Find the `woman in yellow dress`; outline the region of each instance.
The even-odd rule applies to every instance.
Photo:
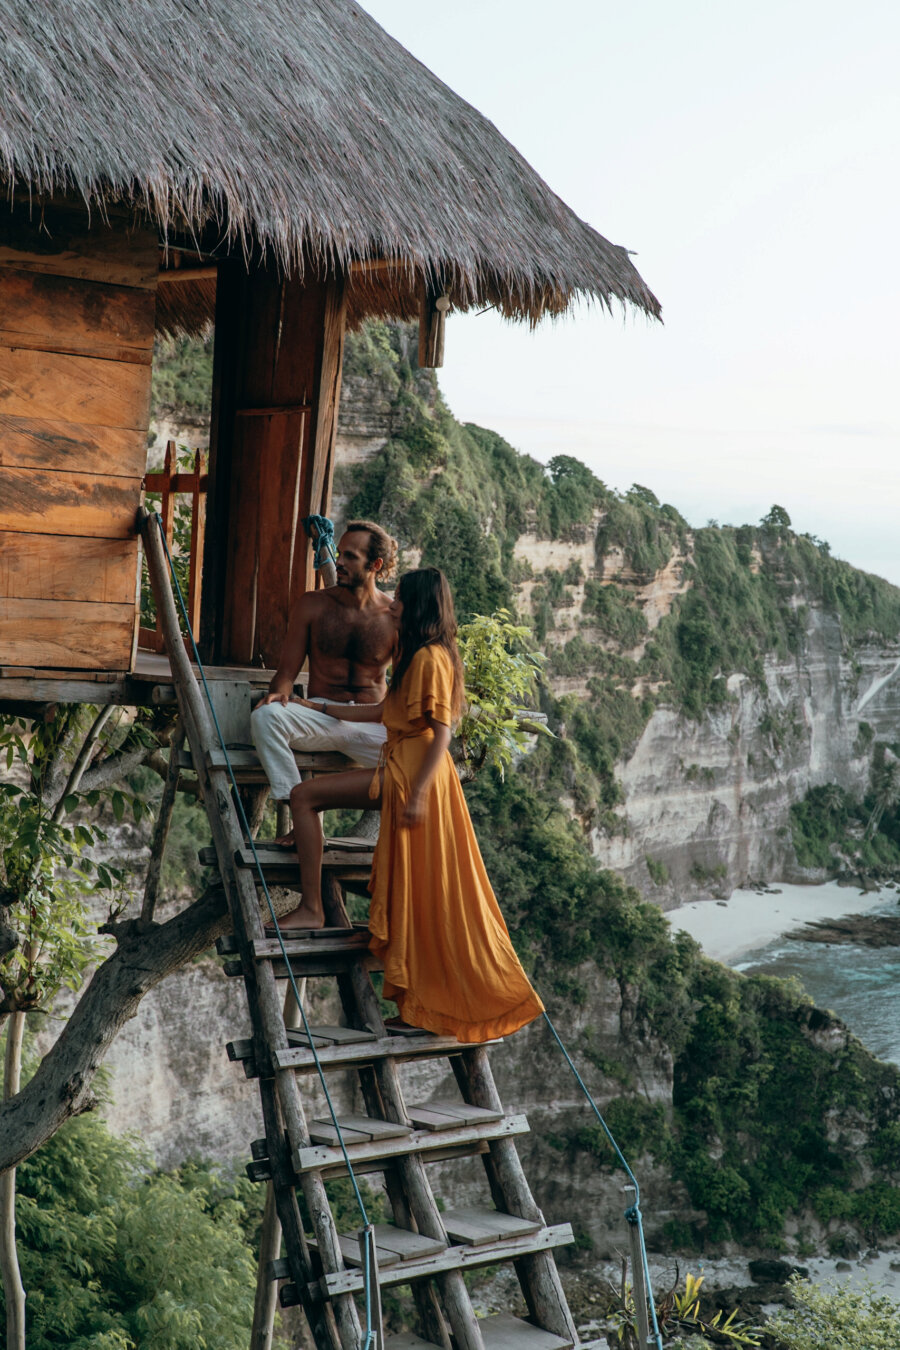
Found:
[[[388,695],[381,705],[328,704],[327,713],[345,720],[383,720],[388,732],[380,767],[310,780],[297,786],[290,796],[304,901],[282,924],[283,928],[318,928],[324,923],[321,895],[322,832],[317,812],[336,807],[380,807],[383,818],[369,885],[371,948],[384,962],[384,996],[396,1000],[403,1022],[472,1043],[512,1033],[538,1016],[544,1008],[520,965],[485,870],[456,770],[447,749],[463,703],[464,687],[452,598],[445,576],[436,568],[422,568],[401,577],[392,609],[399,628],[398,653]]]

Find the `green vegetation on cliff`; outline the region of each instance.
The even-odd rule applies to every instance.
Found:
[[[618,829],[616,762],[634,746],[655,707],[667,704],[696,719],[729,700],[727,676],[741,673],[763,689],[763,659],[769,652],[788,658],[802,647],[810,603],[837,615],[847,647],[871,633],[893,640],[900,629],[900,591],[831,557],[826,544],[793,532],[780,507],[757,526],[689,528],[679,513],[641,486],[615,493],[570,456],[558,456],[545,468],[491,432],[454,421],[431,373],[414,369],[410,330],[374,324],[348,339],[345,377],[370,381],[390,407],[391,437],[365,464],[340,467],[336,487],[348,500],[348,514],[375,517],[397,535],[403,549],[448,572],[462,618],[515,605],[516,585],[529,581],[534,636],[546,648],[551,675],[583,678],[587,693],[542,697],[555,739],[543,739],[505,781],[485,772],[466,790],[485,859],[525,962],[550,1000],[569,1008],[585,1000],[591,966],[617,985],[629,1014],[632,1038],[673,1061],[673,1111],[647,1100],[629,1063],[598,1058],[588,1033],[573,1049],[604,1078],[611,1121],[632,1161],[651,1156],[684,1185],[704,1221],[668,1231],[675,1245],[732,1239],[780,1245],[788,1216],[808,1215],[828,1225],[835,1245],[900,1232],[900,1147],[894,1122],[900,1100],[900,1072],[873,1059],[833,1018],[814,1009],[800,988],[776,980],[741,976],[704,958],[690,938],[672,936],[663,914],[593,860],[584,827]],[[622,563],[610,585],[587,576],[576,558],[566,570],[536,577],[514,546],[525,532],[579,546],[595,536],[598,562],[618,549]],[[668,613],[652,628],[640,589],[665,567],[679,586]],[[608,1150],[595,1130],[574,1122],[557,1137],[561,1149],[590,1152],[611,1167]],[[817,828],[806,815],[799,831],[813,840]],[[791,733],[772,716],[772,737]],[[556,625],[561,612],[575,624],[564,632]],[[883,822],[894,829],[894,807],[888,807]]]
[[[450,578],[462,618],[515,604],[515,585],[531,580],[530,618],[536,641],[546,649],[550,676],[584,679],[587,697],[546,701],[555,728],[564,727],[571,747],[568,775],[583,822],[616,830],[614,763],[634,746],[656,706],[673,706],[692,719],[729,702],[728,676],[741,673],[763,690],[765,656],[789,657],[802,647],[810,603],[836,614],[848,646],[870,634],[893,639],[900,630],[900,590],[831,556],[827,544],[792,531],[784,508],[774,507],[758,526],[713,526],[691,530],[678,511],[638,484],[619,494],[571,456],[557,455],[545,467],[516,451],[496,433],[455,421],[441,397],[434,373],[413,367],[413,330],[401,325],[372,324],[348,338],[345,374],[369,382],[391,406],[391,435],[386,445],[364,463],[338,469],[338,489],[348,496],[348,513],[374,517],[394,531],[405,550],[420,549],[422,561],[442,567]],[[579,563],[534,577],[527,559],[515,556],[515,543],[525,532],[578,545],[594,534],[597,561],[621,556],[621,570],[612,582],[585,577]],[[651,632],[639,589],[666,567],[680,587],[669,610]],[[556,629],[560,612],[575,628]],[[574,591],[584,586],[579,608]]]

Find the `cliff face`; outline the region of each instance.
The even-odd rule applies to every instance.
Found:
[[[592,688],[612,657],[633,663],[633,674],[617,676],[638,702],[649,693],[657,703],[638,738],[619,754],[614,771],[621,801],[589,829],[594,856],[666,909],[699,895],[720,896],[747,882],[765,880],[824,880],[825,871],[799,868],[791,841],[790,809],[811,788],[832,782],[861,798],[869,783],[873,744],[900,740],[900,639],[846,634],[837,607],[823,604],[812,587],[779,575],[783,604],[795,629],[791,652],[758,651],[755,678],[722,662],[721,678],[728,695],[688,716],[646,670],[645,655],[662,625],[697,584],[694,533],[684,526],[658,567],[634,569],[630,547],[609,540],[609,512],[598,505],[582,523],[570,524],[557,538],[538,526],[532,509],[517,532],[506,569],[516,609],[533,621],[549,660],[546,679],[555,697],[574,696],[589,708]],[[394,397],[381,375],[356,375],[347,382],[338,440],[335,514],[339,525],[367,468],[404,430]],[[597,590],[608,589],[636,614],[640,630],[627,639],[616,638],[597,616]],[[780,564],[752,545],[746,571],[755,578],[766,568],[777,575]],[[404,538],[404,559],[414,565],[420,552]],[[384,493],[389,527],[394,506],[389,487]],[[481,525],[489,534],[495,523],[490,508]],[[566,655],[576,646],[580,655],[573,661]]]
[[[764,659],[765,691],[741,674],[728,676],[729,703],[695,721],[666,708],[655,710],[633,753],[617,767],[624,795],[624,834],[613,838],[594,832],[592,844],[599,859],[667,908],[682,902],[686,892],[726,894],[735,886],[762,879],[822,881],[825,874],[797,866],[788,825],[790,808],[812,787],[834,782],[856,796],[867,789],[871,760],[870,726],[875,740],[894,741],[900,726],[900,643],[869,642],[847,653],[837,617],[811,605],[808,609],[802,650],[788,662],[770,656]],[[648,872],[646,858],[664,865],[669,879],[657,885]]]

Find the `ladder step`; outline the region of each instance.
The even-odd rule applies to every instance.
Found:
[[[402,1284],[421,1278],[428,1278],[445,1271],[472,1269],[505,1261],[515,1261],[521,1257],[571,1243],[573,1236],[571,1225],[567,1223],[541,1229],[536,1233],[503,1239],[477,1246],[450,1246],[426,1257],[409,1259],[389,1268],[380,1276],[379,1283],[383,1286]],[[364,1275],[355,1271],[343,1271],[324,1274],[318,1282],[319,1293],[328,1299],[341,1294],[362,1292],[364,1286]],[[563,1350],[573,1343],[555,1337],[551,1346],[548,1342],[545,1350]],[[543,1350],[541,1343],[535,1342],[535,1350]],[[532,1342],[521,1342],[530,1346]]]
[[[565,1350],[573,1345],[571,1341],[543,1330],[526,1321],[507,1314],[498,1314],[478,1320],[486,1350]],[[406,1332],[385,1336],[385,1350],[439,1350],[434,1344],[426,1341],[413,1333]],[[596,1350],[607,1349],[607,1342],[603,1340],[591,1344]],[[582,1343],[581,1350],[592,1350]]]
[[[301,958],[311,955],[354,953],[367,950],[370,934],[366,924],[355,924],[352,929],[322,929],[294,935],[285,929],[282,935],[286,952],[292,958]],[[258,940],[250,944],[256,959],[268,959],[281,956],[281,945],[277,938]],[[229,934],[216,939],[216,952],[221,956],[234,956],[239,954],[239,945],[236,937]]]
[[[376,1041],[378,1037],[372,1032],[367,1030],[335,1025],[317,1025],[309,1027],[317,1049],[321,1045],[354,1045]],[[309,1039],[304,1029],[287,1029],[288,1040],[291,1047],[304,1048],[308,1047]]]
[[[421,1106],[411,1106],[407,1108],[407,1113],[413,1125],[420,1129],[429,1130],[438,1130],[459,1125],[469,1125],[496,1121],[503,1118],[503,1112],[454,1102],[434,1101]]]
[[[374,1228],[378,1267],[396,1266],[401,1263],[424,1259],[447,1250],[447,1244],[439,1239],[435,1239],[387,1224],[378,1224]],[[361,1255],[358,1233],[339,1234],[342,1255],[346,1264],[355,1268],[363,1268],[363,1259]]]
[[[410,1128],[404,1125],[359,1115],[338,1116],[338,1124],[345,1144],[368,1142],[406,1137],[411,1133]],[[316,1119],[311,1122],[309,1130],[311,1140],[316,1144],[339,1145],[338,1132],[330,1119]]]
[[[388,1036],[366,1043],[324,1047],[319,1053],[319,1061],[324,1068],[341,1068],[371,1063],[384,1058],[404,1059],[408,1060],[460,1054],[474,1047],[451,1036],[439,1036],[427,1033],[407,1040]],[[311,1050],[298,1049],[276,1049],[272,1051],[273,1065],[279,1070],[291,1068],[300,1073],[316,1072],[316,1064]],[[496,1044],[492,1041],[483,1044]]]
[[[261,844],[256,847],[256,859],[250,847],[240,847],[235,852],[235,861],[238,867],[256,872],[258,860],[267,882],[289,885],[291,889],[299,888],[299,874],[296,856],[291,850]],[[354,879],[367,879],[371,871],[372,857],[372,846],[365,851],[358,849],[340,847],[341,841],[335,840],[332,847],[326,847],[323,857],[323,866],[342,878],[345,873]],[[199,862],[205,866],[216,866],[218,861],[215,846],[207,845],[198,850]]]
[[[320,955],[315,953],[302,957],[290,957],[290,972],[295,977],[337,976],[346,973],[351,965],[360,964],[366,971],[381,971],[384,963],[363,948],[350,948],[344,953],[330,953],[326,950]],[[229,977],[242,977],[245,973],[241,959],[229,959],[222,964],[222,972]],[[289,979],[288,962],[275,958],[265,958],[271,961],[271,973],[276,980]]]
[[[266,784],[268,780],[254,749],[234,747],[228,749],[228,756],[236,781],[240,784]],[[339,752],[323,752],[315,754],[295,752],[294,759],[299,770],[320,773],[340,772],[355,767],[352,761]],[[206,753],[206,762],[210,768],[227,769],[226,760],[221,748],[213,748]],[[194,767],[190,750],[184,749],[179,754],[179,767],[190,770]]]
[[[543,1226],[541,1221],[531,1221],[494,1210],[471,1207],[461,1207],[445,1212],[442,1217],[448,1236],[456,1242],[476,1246],[504,1238],[535,1233]]]
[[[570,1350],[573,1342],[567,1338],[556,1335],[510,1314],[501,1313],[484,1318],[479,1323],[486,1350]]]
[[[353,1167],[357,1169],[372,1161],[378,1166],[364,1170],[381,1170],[395,1158],[411,1154],[420,1154],[425,1162],[446,1150],[468,1151],[471,1146],[495,1139],[524,1135],[530,1131],[525,1115],[509,1115],[496,1121],[469,1125],[457,1125],[440,1130],[413,1130],[404,1135],[347,1143],[347,1154]],[[297,1175],[320,1168],[328,1176],[346,1174],[346,1166],[342,1151],[337,1145],[312,1145],[296,1150],[293,1155],[293,1166]]]

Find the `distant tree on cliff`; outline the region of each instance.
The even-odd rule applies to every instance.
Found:
[[[768,513],[762,518],[761,523],[764,527],[775,528],[783,527],[787,528],[791,528],[791,519],[786,509],[777,504],[773,504]]]

